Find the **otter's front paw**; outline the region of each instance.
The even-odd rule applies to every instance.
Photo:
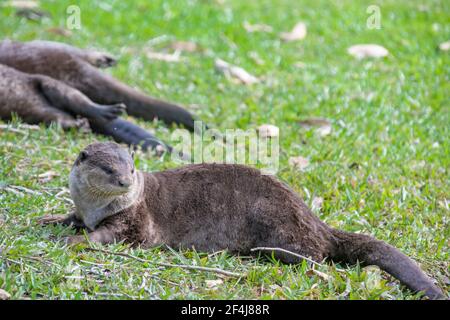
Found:
[[[75,235],[73,236],[69,236],[64,238],[64,240],[65,244],[70,245],[75,245],[81,243],[86,242],[86,239],[84,235]]]
[[[95,66],[99,68],[106,68],[114,66],[117,64],[117,59],[106,53],[100,52],[95,52],[91,54],[90,62]]]

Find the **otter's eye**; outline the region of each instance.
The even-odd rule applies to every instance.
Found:
[[[108,167],[102,167],[102,169],[105,173],[109,174],[113,174],[114,171],[110,168]]]
[[[135,170],[134,166],[131,171],[132,174],[134,174]]]

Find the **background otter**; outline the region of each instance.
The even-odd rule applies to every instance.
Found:
[[[24,73],[4,65],[0,64],[0,119],[10,120],[13,114],[17,114],[23,121],[33,124],[44,123],[48,125],[53,122],[60,124],[63,129],[78,128],[91,129],[95,132],[113,137],[116,141],[126,143],[130,145],[139,145],[143,148],[160,146],[170,151],[171,149],[148,132],[132,123],[117,117],[125,110],[125,106],[121,103],[110,105],[101,105],[92,101],[81,92],[55,79],[41,75],[35,75]]]
[[[444,298],[443,294],[412,260],[390,245],[366,235],[345,232],[331,228],[317,218],[290,188],[272,176],[261,175],[258,170],[240,165],[210,164],[189,165],[178,169],[146,174],[135,170],[132,157],[115,143],[95,143],[87,147],[77,158],[70,174],[70,188],[77,212],[68,216],[46,216],[40,223],[86,224],[92,231],[88,235],[90,241],[104,243],[123,241],[136,245],[151,246],[165,244],[172,247],[195,248],[200,251],[214,251],[227,249],[231,252],[249,254],[254,247],[278,247],[320,261],[326,259],[353,264],[359,261],[364,265],[376,265],[394,276],[413,291],[423,291],[429,298]],[[302,259],[283,252],[274,252],[276,257],[286,263],[297,263]],[[69,237],[69,242],[74,243],[85,240],[83,235]],[[99,204],[91,202],[96,198]]]
[[[93,101],[100,104],[109,104],[124,103],[128,114],[148,120],[158,118],[169,124],[174,123],[181,124],[190,130],[194,130],[194,118],[190,113],[179,105],[159,100],[144,94],[122,83],[97,69],[96,67],[106,67],[115,65],[116,60],[106,53],[96,51],[80,49],[66,44],[47,41],[33,41],[24,43],[6,40],[0,43],[0,63],[11,67],[26,73],[46,75],[54,79],[60,80],[69,86],[78,89]]]

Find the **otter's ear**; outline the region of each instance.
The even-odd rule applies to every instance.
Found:
[[[82,151],[81,151],[75,163],[77,165],[82,162],[88,158],[88,152],[84,150]]]
[[[88,152],[84,150],[82,152],[81,150],[80,157],[80,161],[85,161],[83,160],[87,159],[88,155]]]

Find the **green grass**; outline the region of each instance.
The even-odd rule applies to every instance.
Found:
[[[94,46],[120,56],[120,64],[109,72],[118,78],[156,96],[183,103],[205,121],[222,130],[229,128],[252,129],[267,122],[281,127],[280,146],[282,152],[278,176],[292,186],[310,206],[313,197],[323,197],[323,208],[314,212],[330,225],[350,231],[371,234],[390,243],[418,261],[448,294],[450,273],[449,262],[449,169],[450,165],[449,122],[449,54],[435,50],[439,43],[450,40],[450,2],[397,0],[381,1],[237,1],[133,1],[101,1],[112,5],[101,7],[92,1],[78,1],[82,14],[82,29],[65,38],[48,32],[49,27],[65,26],[66,8],[72,1],[41,1],[41,7],[51,13],[51,19],[33,22],[16,17],[12,9],[0,8],[0,28],[4,37],[19,40],[43,39],[63,41],[82,47]],[[124,245],[108,246],[107,250],[125,250],[150,262],[144,263],[123,257],[87,251],[80,247],[69,248],[54,240],[74,232],[64,227],[42,227],[35,225],[39,216],[51,213],[68,213],[72,208],[67,199],[68,173],[77,153],[89,143],[106,138],[76,132],[64,133],[57,127],[28,129],[15,120],[12,124],[16,131],[0,129],[0,286],[16,299],[155,299],[233,299],[418,299],[394,279],[378,269],[325,265],[315,268],[328,276],[319,276],[306,264],[289,266],[261,258],[237,257],[221,253],[210,255],[190,251],[148,250],[130,250]],[[209,53],[184,53],[185,63],[173,63],[147,60],[143,50],[147,41],[164,35],[170,40],[195,41]],[[214,71],[214,58],[220,58],[243,67],[266,81],[250,86],[234,84]],[[208,288],[206,280],[220,279],[218,274],[157,266],[157,261],[215,267],[246,274],[242,279],[227,278],[216,288]],[[376,43],[385,46],[392,54],[380,60],[355,60],[346,53],[346,47],[359,43]],[[299,127],[296,121],[312,117],[323,117],[332,120],[332,133],[324,137]],[[167,157],[161,159],[148,154],[138,153],[138,167],[143,170],[157,170],[177,166]],[[308,35],[303,41],[288,43],[279,41],[278,32],[290,30],[298,20],[308,24]],[[382,30],[367,30],[366,7],[378,3],[382,14]],[[310,164],[304,173],[288,166],[288,157],[300,155],[309,158]],[[243,21],[272,25],[274,33],[246,33]],[[168,137],[173,128],[139,121],[161,137]],[[7,186],[22,186],[38,193],[12,192]],[[49,171],[59,173],[47,182],[38,176]],[[263,66],[256,64],[249,52],[255,52],[264,62]],[[293,65],[300,61],[306,65],[303,69]]]

